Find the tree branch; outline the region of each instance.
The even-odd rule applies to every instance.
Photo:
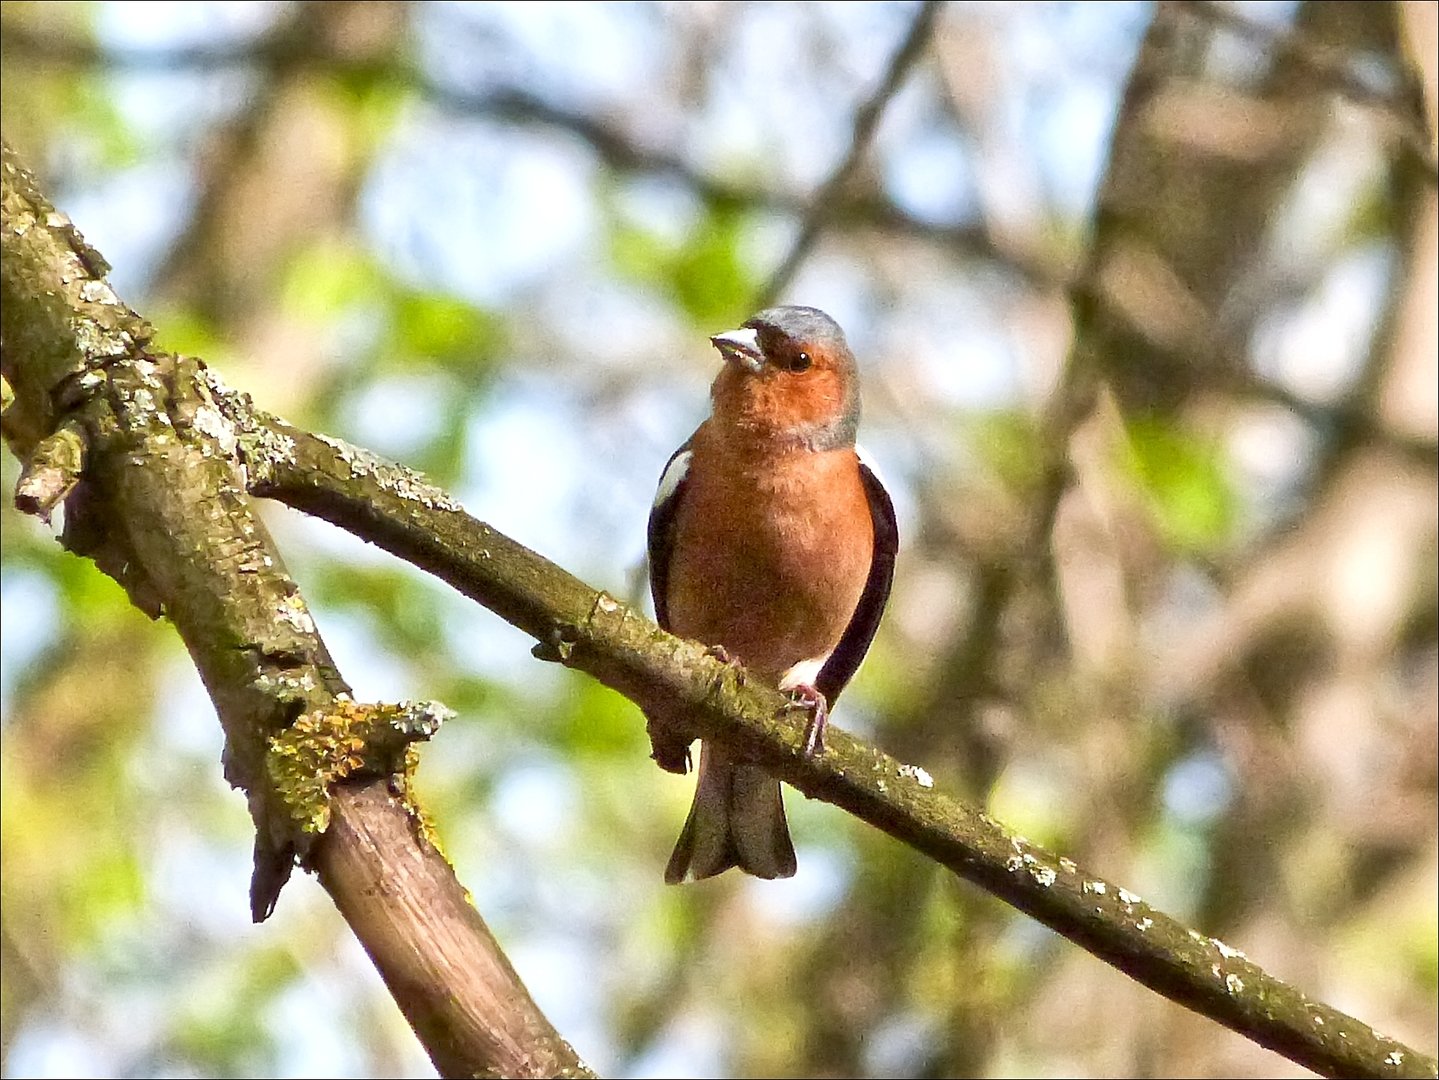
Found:
[[[1271,977],[1240,952],[1180,924],[1127,892],[1009,832],[976,809],[937,792],[924,769],[899,761],[841,731],[833,731],[823,756],[808,761],[801,752],[801,731],[784,717],[785,697],[752,679],[739,686],[730,668],[711,657],[701,644],[672,637],[636,612],[464,512],[449,496],[412,471],[339,441],[303,431],[254,409],[246,396],[226,389],[210,372],[210,388],[236,430],[253,491],[323,518],[426,570],[539,640],[535,655],[586,672],[651,711],[691,715],[699,737],[714,740],[765,765],[808,796],[836,805],[936,860],[1165,996],[1321,1074],[1331,1076],[1435,1076],[1436,1062]]]
[[[297,856],[313,868],[373,960],[442,1075],[585,1076],[588,1070],[535,1006],[440,853],[426,839],[408,799],[396,795],[390,769],[360,770],[329,792],[324,808],[329,828],[318,837],[298,827],[274,775],[277,737],[294,732],[297,717],[335,718],[358,710],[336,669],[243,486],[233,433],[215,406],[197,362],[152,350],[152,327],[123,304],[103,278],[104,262],[46,201],[7,144],[3,147],[0,330],[3,334],[3,375],[15,394],[3,417],[5,439],[32,478],[54,474],[60,479],[24,493],[46,512],[51,494],[74,485],[66,504],[65,545],[116,578],[143,612],[169,616],[199,670],[226,733],[226,778],[246,792],[257,831],[252,906],[257,920],[268,914]],[[56,429],[84,438],[84,454],[41,456]]]
[[[1256,21],[1234,7],[1209,0],[1181,0],[1181,6],[1191,14],[1278,55],[1288,54],[1325,82],[1333,92],[1357,106],[1373,109],[1382,114],[1397,139],[1431,186],[1439,181],[1439,165],[1431,148],[1428,133],[1413,114],[1411,87],[1407,85],[1406,72],[1400,71],[1394,81],[1400,84],[1396,89],[1378,88],[1361,74],[1353,55],[1312,41],[1292,27],[1279,27]]]

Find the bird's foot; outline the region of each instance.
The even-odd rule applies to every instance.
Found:
[[[785,708],[810,710],[811,715],[806,725],[802,749],[803,755],[807,760],[824,751],[824,736],[828,722],[828,704],[824,694],[812,685],[800,684],[788,689],[792,698]]]
[[[746,672],[740,660],[734,656],[722,645],[711,645],[705,650],[708,654],[727,666],[733,674],[737,687],[744,687],[746,680]],[[714,683],[717,690],[719,683],[719,676]]]

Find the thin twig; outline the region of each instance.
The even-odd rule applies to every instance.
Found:
[[[856,111],[848,152],[813,196],[799,231],[784,260],[771,276],[760,293],[755,308],[764,308],[775,302],[789,285],[800,266],[810,253],[824,227],[833,219],[836,207],[847,183],[856,171],[871,143],[886,108],[902,86],[929,43],[938,16],[943,7],[943,0],[925,0],[889,64],[884,78],[873,93]]]
[[[426,102],[454,117],[479,117],[561,131],[582,140],[603,164],[620,174],[654,176],[678,181],[708,204],[741,206],[799,216],[813,211],[817,200],[802,193],[742,182],[704,172],[682,156],[647,144],[607,116],[558,105],[520,86],[497,84],[474,90],[453,85],[412,64],[389,58],[379,61],[334,55],[315,39],[271,36],[239,45],[157,49],[105,46],[60,34],[36,31],[12,21],[0,24],[0,35],[9,56],[86,68],[164,72],[217,72],[253,67],[263,71],[302,61],[317,70],[352,79],[389,79],[413,88]],[[1005,267],[1028,285],[1040,288],[1063,287],[1062,267],[1003,248],[982,224],[938,223],[919,219],[888,199],[868,193],[839,191],[826,200],[828,226],[849,229],[865,229],[942,244],[949,249]]]
[[[1292,27],[1280,27],[1256,21],[1230,5],[1208,0],[1179,0],[1179,6],[1188,12],[1251,42],[1293,58],[1326,83],[1336,94],[1353,103],[1385,114],[1398,141],[1418,164],[1430,184],[1439,183],[1439,162],[1435,158],[1422,120],[1402,94],[1376,87],[1357,74],[1350,53],[1314,43]]]

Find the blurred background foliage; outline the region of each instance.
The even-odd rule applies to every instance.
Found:
[[[948,4],[782,300],[824,307],[847,329],[866,378],[865,442],[895,490],[904,544],[890,616],[836,718],[1047,843],[1383,1031],[1432,1051],[1436,1042],[1436,397],[1434,157],[1423,92],[1433,101],[1433,4]],[[598,586],[640,600],[645,514],[660,466],[701,417],[716,360],[704,338],[745,318],[799,231],[813,193],[849,151],[853,120],[918,13],[911,3],[3,3],[3,129],[171,348],[194,352],[263,407],[423,469],[486,520]],[[632,1076],[1282,1076],[1301,1070],[1154,996],[991,898],[830,808],[789,797],[801,872],[783,884],[735,878],[669,889],[659,879],[692,787],[653,768],[637,709],[582,677],[533,662],[525,638],[411,569],[323,525],[270,506],[268,519],[344,673],[364,698],[436,697],[460,712],[425,753],[420,789],[460,875],[548,1016],[601,1073]],[[249,818],[220,775],[221,730],[178,640],[8,503],[3,509],[3,1066],[7,1076],[429,1076],[430,1067],[322,891],[297,879],[265,926],[248,923]],[[1120,110],[1127,77],[1152,19],[1167,20],[1139,109]],[[1070,285],[1096,303],[1073,357]],[[1092,221],[1110,150],[1107,215]]]

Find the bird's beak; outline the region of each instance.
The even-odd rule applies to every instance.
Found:
[[[763,355],[758,342],[757,331],[752,328],[741,328],[716,335],[710,338],[712,343],[726,360],[734,362],[751,373],[759,373],[763,364]]]

